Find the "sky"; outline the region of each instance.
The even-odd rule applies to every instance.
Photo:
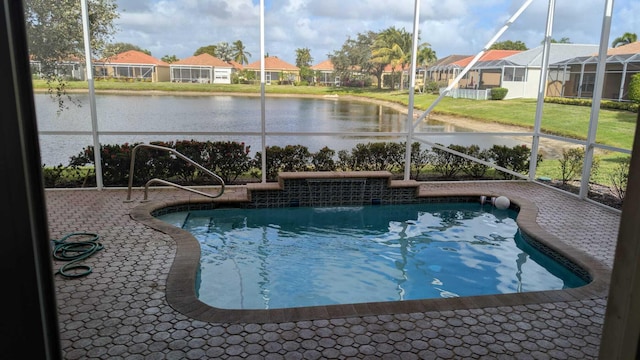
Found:
[[[174,55],[179,59],[190,57],[200,47],[241,40],[250,56],[249,62],[259,61],[260,51],[259,0],[116,0],[120,17],[116,21],[116,33],[112,41],[129,43],[150,51],[155,58]],[[367,31],[377,32],[393,26],[411,33],[413,28],[415,0],[265,0],[265,53],[295,65],[296,49],[309,48],[314,65],[328,59],[328,55],[341,48],[345,41]],[[476,55],[526,1],[522,0],[420,0],[419,23],[420,42],[428,42],[440,59],[449,55]],[[553,39],[569,38],[570,42],[577,44],[596,44],[600,42],[605,0],[556,0]],[[544,38],[549,1],[535,0],[498,40],[522,41],[530,48],[539,47]],[[607,43],[627,32],[640,34],[640,0],[615,0],[612,20],[611,35]]]

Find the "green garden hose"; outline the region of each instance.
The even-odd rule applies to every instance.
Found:
[[[56,260],[67,261],[69,262],[63,266],[55,273],[67,277],[73,278],[85,276],[92,272],[91,266],[79,264],[80,261],[89,257],[99,250],[103,249],[103,245],[98,242],[99,237],[96,233],[80,232],[75,232],[66,235],[59,240],[52,240],[54,245],[53,256]],[[75,236],[90,237],[89,239],[80,241],[66,241]],[[78,271],[83,269],[85,271]]]

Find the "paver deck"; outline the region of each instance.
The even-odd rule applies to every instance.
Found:
[[[359,316],[333,316],[299,321],[255,322],[248,318],[241,322],[217,323],[192,319],[172,308],[166,300],[166,282],[177,246],[171,237],[132,219],[129,214],[142,198],[142,190],[134,190],[134,202],[125,202],[126,190],[111,189],[107,190],[46,190],[46,197],[51,239],[58,239],[69,233],[82,231],[98,233],[104,249],[85,261],[94,270],[89,276],[78,278],[55,277],[60,332],[65,359],[331,359],[577,359],[597,358],[606,304],[605,295],[563,301],[551,296],[548,301],[518,305],[502,304],[498,295],[493,302],[477,303],[460,298],[463,305],[452,310],[435,307],[407,313],[385,313],[383,307],[378,314]],[[472,183],[427,183],[425,191],[488,191],[501,195],[525,198],[535,203],[539,210],[535,221],[546,231],[554,235],[566,245],[590,255],[605,268],[612,268],[620,216],[617,212],[534,183],[518,182],[476,182]],[[198,197],[178,190],[151,189],[149,197],[154,200],[171,201]],[[226,197],[242,196],[243,187],[228,187]],[[54,261],[55,270],[63,264]]]

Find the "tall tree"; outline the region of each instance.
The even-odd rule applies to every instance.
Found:
[[[196,56],[206,53],[212,56],[216,56],[217,45],[209,45],[207,46],[201,47],[196,50],[193,55]]]
[[[431,47],[430,43],[423,43],[418,46],[417,61],[417,65],[423,66],[428,65],[436,61],[437,61],[437,56],[435,51]]]
[[[525,44],[525,43],[519,40],[515,41],[510,40],[506,40],[501,42],[496,42],[489,48],[492,50],[523,50],[521,51],[528,50],[528,49]]]
[[[232,47],[233,55],[233,60],[240,64],[247,64],[249,63],[248,58],[251,57],[251,53],[247,52],[244,45],[242,41],[238,40],[233,43],[233,49]]]
[[[300,76],[302,80],[308,83],[313,82],[314,74],[313,70],[310,68],[312,64],[313,60],[311,54],[311,50],[308,48],[298,48],[295,50],[296,54],[296,65],[300,70]]]
[[[296,54],[296,66],[300,68],[306,67],[310,67],[313,61],[313,59],[311,55],[311,50],[308,48],[299,48],[295,50]]]
[[[367,75],[374,75],[378,80],[379,88],[381,85],[381,78],[384,70],[384,66],[371,62],[371,48],[375,40],[377,33],[370,31],[365,33],[358,33],[356,39],[348,37],[340,50],[336,50],[333,54],[328,55],[334,66],[335,75],[344,83],[359,79]]]
[[[402,73],[411,59],[412,35],[403,29],[398,29],[393,26],[380,32],[376,38],[372,48],[372,61],[376,63],[387,65],[391,65],[391,82],[392,90],[394,87],[395,70],[399,67]],[[403,77],[401,76],[400,88],[402,88],[402,81]]]
[[[151,55],[151,51],[147,50],[148,49],[143,49],[138,46],[128,43],[124,43],[120,42],[118,43],[106,44],[103,53],[103,57],[111,57],[120,53],[131,50],[134,50],[142,52],[148,55]]]
[[[64,107],[62,97],[65,93],[65,80],[57,75],[56,68],[58,62],[62,59],[78,58],[76,59],[85,59],[81,5],[77,0],[28,0],[24,2],[25,8],[25,17],[29,51],[33,60],[39,61],[41,74],[49,84],[49,88],[57,97],[60,109]],[[97,58],[101,57],[106,44],[111,40],[115,31],[114,21],[119,17],[115,0],[91,0],[89,8],[89,25],[91,56]]]
[[[638,41],[637,34],[628,32],[625,32],[623,35],[614,39],[611,45],[611,47],[616,47],[625,45]]]
[[[221,42],[216,45],[216,56],[222,60],[227,62],[233,60],[233,50],[230,44],[226,42]]]

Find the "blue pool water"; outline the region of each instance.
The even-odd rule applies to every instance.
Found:
[[[235,209],[229,208],[171,213],[158,218],[191,232],[201,245],[201,257],[198,290],[199,299],[212,306],[227,309],[267,309],[322,305],[438,298],[562,289],[583,286],[585,281],[558,263],[530,246],[523,238],[515,221],[517,214],[514,210],[499,210],[491,206],[477,203],[456,203],[452,204],[424,204],[326,208]]]

